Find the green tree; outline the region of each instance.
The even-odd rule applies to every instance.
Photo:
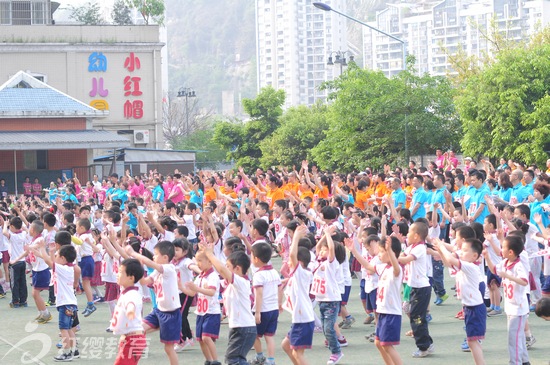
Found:
[[[457,146],[460,132],[460,124],[454,112],[451,86],[446,78],[426,75],[417,76],[414,69],[414,58],[409,56],[408,69],[390,80],[382,72],[362,69],[354,65],[350,65],[345,73],[337,79],[325,85],[332,91],[330,97],[332,101],[328,113],[329,128],[324,139],[312,151],[316,163],[322,168],[326,169],[348,171],[368,166],[379,167],[386,163],[403,163],[407,149],[410,156],[430,153],[437,148],[448,148]]]
[[[227,160],[234,160],[238,166],[249,168],[259,166],[262,153],[260,146],[260,142],[269,137],[280,126],[279,118],[282,114],[282,105],[284,104],[285,96],[284,90],[275,90],[273,87],[269,86],[262,89],[255,99],[243,99],[243,105],[244,109],[251,119],[246,122],[229,122],[229,121],[218,123],[215,128],[213,140],[225,149],[230,151],[227,156]]]
[[[520,160],[529,163],[544,164],[548,156],[547,152],[550,148],[550,99],[548,94],[550,81],[550,46],[547,41],[550,32],[547,28],[542,35],[537,36],[529,45],[520,44],[500,50],[494,61],[464,83],[456,98],[456,105],[464,126],[464,133],[461,144],[465,153],[473,155],[483,155],[494,158],[502,157]]]
[[[326,118],[327,106],[317,105],[310,108],[302,105],[288,109],[280,119],[280,126],[271,136],[260,143],[262,154],[260,161],[262,167],[266,167],[279,165],[288,166],[297,165],[298,167],[303,159],[312,159],[311,149],[317,145],[325,136],[325,132],[328,128],[328,123]]]
[[[154,22],[159,25],[163,25],[164,21],[165,4],[163,0],[125,0],[128,7],[137,9],[143,17],[144,21],[147,26],[150,22]]]
[[[212,169],[216,169],[220,163],[224,162],[227,152],[211,139],[214,132],[214,122],[204,129],[195,131],[191,134],[186,136],[180,136],[175,139],[172,148],[175,150],[196,150],[196,164],[198,169],[204,169],[208,168]]]
[[[104,20],[101,15],[100,8],[99,4],[89,2],[79,7],[70,6],[71,13],[70,18],[86,25],[100,25],[104,23]]]
[[[123,0],[117,0],[113,6],[112,14],[111,15],[113,19],[113,23],[117,25],[132,25],[133,23],[131,16],[131,10]]]

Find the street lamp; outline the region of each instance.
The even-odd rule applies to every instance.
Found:
[[[189,114],[188,99],[191,98],[196,97],[196,93],[193,89],[189,88],[181,87],[183,88],[180,88],[177,94],[177,97],[185,97],[186,111],[185,109],[186,117],[186,135],[189,135]]]
[[[334,51],[330,53],[327,61],[327,65],[332,66],[335,64],[339,64],[340,66],[340,76],[343,72],[343,66],[347,66],[348,64],[346,58],[346,54],[347,54],[349,58],[349,62],[353,62],[354,61],[354,57],[351,53],[350,51]],[[335,55],[333,61],[333,55]]]
[[[382,34],[402,44],[402,52],[403,56],[402,63],[402,69],[406,70],[407,43],[406,41],[392,35],[370,25],[353,17],[343,13],[333,8],[329,5],[324,3],[318,2],[314,2],[313,4],[315,7],[324,11],[332,11],[351,20],[369,28],[370,29]],[[405,158],[407,162],[409,158],[408,153],[408,124],[407,117],[405,117]]]

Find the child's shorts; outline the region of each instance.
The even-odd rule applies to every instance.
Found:
[[[37,290],[49,290],[49,286],[51,278],[50,270],[48,269],[44,269],[46,270],[38,271],[32,271],[32,287]]]
[[[203,336],[209,337],[216,340],[219,336],[221,319],[221,314],[206,314],[204,315],[197,315],[196,320],[196,340],[201,341]]]
[[[376,329],[375,338],[379,341],[382,346],[386,346],[397,345],[400,343],[400,336],[402,316],[393,314],[386,314],[380,313],[378,319],[378,323]]]
[[[180,342],[181,334],[181,313],[179,309],[169,312],[163,312],[154,307],[154,310],[143,319],[143,322],[153,328],[160,328],[160,339],[162,343],[173,343],[175,344]]]
[[[361,279],[360,284],[360,297],[362,301],[366,301],[367,297],[367,292],[366,294],[364,287],[365,289],[365,279]]]
[[[84,256],[86,257],[82,257],[80,263],[79,261],[79,266],[81,269],[81,273],[82,279],[86,279],[90,280],[93,278],[94,274],[94,270],[95,264],[92,256]]]
[[[367,295],[366,304],[367,311],[368,313],[373,312],[377,309],[376,303],[377,293],[377,289],[375,289],[370,292],[365,294]]]
[[[487,284],[489,287],[494,280],[499,288],[500,287],[502,279],[497,275],[492,272],[488,267],[487,269],[487,275],[486,273],[487,279]]]
[[[141,357],[147,346],[147,342],[145,334],[134,334],[136,335],[122,336],[120,342],[119,340],[119,345],[117,357],[113,365],[133,365],[138,364]]]
[[[105,282],[105,288],[104,301],[106,302],[115,301],[119,298],[120,292],[120,288],[118,284],[116,283],[109,282]]]
[[[341,294],[341,305],[347,305],[347,301],[348,302],[351,290],[351,286],[345,286],[345,290],[343,294]]]
[[[465,321],[465,326],[466,330],[467,340],[479,340],[485,337],[486,330],[486,326],[487,312],[486,307],[484,303],[476,306],[464,306],[463,310]]]
[[[76,305],[65,305],[57,307],[59,315],[59,330],[69,330],[74,327],[74,322],[76,315],[78,309]]]
[[[314,321],[307,323],[292,323],[291,328],[287,335],[289,339],[290,343],[290,348],[295,350],[298,349],[310,349],[312,346],[313,337],[314,329]]]
[[[1,255],[1,262],[4,263],[9,263],[10,259],[9,251],[7,250],[5,251],[0,251]]]
[[[264,335],[268,337],[273,336],[276,334],[277,327],[279,314],[279,310],[272,310],[274,311],[261,312],[261,324],[256,324],[257,336],[259,339]]]

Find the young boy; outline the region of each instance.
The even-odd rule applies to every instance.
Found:
[[[509,364],[529,364],[529,359],[524,330],[529,311],[529,305],[527,297],[528,289],[528,273],[524,266],[521,262],[519,257],[524,248],[523,240],[518,236],[510,236],[504,239],[502,243],[502,253],[503,261],[495,265],[486,249],[484,254],[488,267],[494,274],[498,274],[502,279],[501,285],[504,290],[505,311],[508,317],[508,340]]]
[[[282,343],[282,347],[294,365],[307,365],[308,363],[304,355],[305,349],[310,349],[312,345],[314,326],[314,313],[309,294],[310,286],[312,282],[313,275],[307,268],[311,258],[309,249],[299,246],[300,239],[305,238],[308,231],[306,225],[300,225],[295,230],[290,249],[289,262],[290,276],[285,289],[286,298],[282,307],[291,313],[292,317],[292,324],[289,332]]]
[[[43,259],[34,255],[33,250],[45,247],[45,243],[42,237],[42,232],[44,229],[44,223],[35,219],[30,226],[29,231],[29,235],[33,238],[20,257],[15,258],[14,262],[18,262],[21,258],[28,257],[32,267],[32,295],[39,313],[35,320],[42,325],[52,320],[52,316],[47,309],[44,301],[40,295],[40,292],[44,290],[49,290],[49,285],[51,277],[49,268]]]
[[[71,241],[69,232],[59,232],[56,236],[56,243],[49,247],[50,252],[49,257],[43,246],[39,248],[33,248],[33,253],[37,256],[42,258],[48,266],[52,267],[54,275],[54,284],[56,299],[56,305],[59,315],[59,328],[61,333],[62,343],[62,349],[58,355],[54,357],[55,361],[65,362],[70,361],[74,358],[79,357],[78,350],[76,350],[76,339],[74,330],[72,329],[76,316],[78,310],[76,297],[74,293],[74,289],[78,284],[81,269],[73,264],[76,259],[76,251],[74,247],[67,243]],[[56,255],[56,248],[58,251]]]
[[[429,228],[427,224],[420,222],[416,222],[411,225],[407,238],[408,246],[401,255],[398,260],[401,265],[405,265],[405,274],[404,282],[410,286],[410,323],[418,350],[411,355],[415,358],[425,357],[434,352],[433,341],[429,333],[426,317],[431,294],[431,288],[427,274],[427,248],[425,242]]]
[[[489,214],[484,220],[484,230],[486,239],[484,243],[487,252],[495,266],[499,264],[502,260],[501,252],[501,245],[496,235],[496,230],[497,224],[495,214]],[[490,317],[498,316],[502,315],[502,309],[500,305],[501,301],[501,295],[500,288],[502,279],[495,273],[488,269],[487,272],[487,287],[489,288],[490,298],[490,306],[488,309],[487,315]]]
[[[225,363],[231,365],[247,364],[246,359],[246,355],[256,339],[256,326],[254,318],[251,311],[251,292],[250,283],[246,276],[247,271],[250,266],[250,258],[242,251],[237,251],[230,254],[226,261],[226,265],[216,258],[213,252],[213,243],[203,246],[204,253],[206,257],[212,264],[216,270],[225,280],[227,285],[223,293],[224,302],[226,311],[229,321],[229,329],[227,350],[225,356]],[[211,361],[210,365],[221,364],[217,361]]]
[[[548,297],[544,297],[539,300],[538,300],[536,304],[535,313],[537,316],[542,318],[547,321],[550,320],[550,298]]]
[[[27,307],[27,299],[28,295],[25,271],[26,269],[26,264],[23,254],[25,245],[27,241],[27,232],[22,230],[23,224],[20,217],[12,217],[9,221],[5,221],[3,232],[8,241],[8,247],[9,257],[12,258],[10,264],[10,276],[12,295],[12,301],[9,303],[11,308]],[[16,261],[14,258],[20,258]]]
[[[252,310],[255,314],[255,318],[257,337],[254,346],[256,353],[256,358],[251,361],[251,365],[275,365],[275,345],[274,336],[276,332],[279,313],[279,287],[281,284],[279,273],[269,263],[273,251],[270,245],[264,242],[260,242],[253,245],[251,259],[252,263],[257,270],[254,274],[252,280],[252,284],[255,294],[255,299],[254,306]],[[267,352],[267,359],[263,354],[261,340],[262,335],[265,337]]]
[[[466,332],[468,345],[474,359],[475,365],[481,365],[485,364],[481,345],[479,341],[485,337],[486,327],[486,309],[480,289],[479,280],[480,274],[478,261],[483,250],[483,245],[478,239],[467,239],[462,242],[459,257],[454,256],[440,240],[435,240],[434,245],[440,255],[445,266],[452,268],[456,271],[456,288],[457,298],[462,301]]]
[[[81,218],[76,222],[76,235],[82,242],[82,244],[77,246],[77,249],[80,255],[81,259],[79,263],[82,273],[82,284],[87,300],[87,305],[82,314],[87,317],[96,311],[96,308],[93,301],[93,296],[91,284],[91,280],[94,276],[95,265],[93,257],[93,253],[98,250],[94,239],[91,233],[91,223],[89,219]]]
[[[153,285],[154,291],[156,295],[157,307],[148,315],[143,320],[143,326],[147,334],[160,328],[160,338],[164,345],[164,349],[169,359],[170,365],[178,365],[177,355],[173,345],[179,343],[181,331],[181,317],[177,274],[174,265],[170,263],[174,256],[175,252],[174,245],[168,241],[161,241],[155,247],[153,261],[142,255],[135,252],[130,245],[126,246],[126,252],[131,256],[137,259],[143,264],[155,270],[151,275],[146,278],[141,279],[141,284]]]
[[[197,314],[195,335],[200,344],[205,360],[205,365],[222,365],[218,360],[216,348],[214,341],[219,337],[221,318],[221,312],[219,298],[220,283],[218,273],[215,272],[209,259],[205,251],[199,251],[195,257],[198,268],[201,270],[201,274],[195,279],[195,282],[188,282],[185,287],[191,291],[190,295],[197,295],[197,304],[195,313]]]
[[[117,365],[123,365],[137,364],[141,357],[146,346],[146,338],[143,327],[142,320],[142,316],[143,304],[141,295],[136,285],[143,276],[144,272],[142,264],[137,259],[125,259],[121,264],[118,271],[117,280],[119,286],[123,289],[119,297],[110,325],[115,335],[120,335],[118,354],[114,364]]]

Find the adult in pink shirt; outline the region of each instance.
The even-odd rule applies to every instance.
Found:
[[[165,199],[169,199],[167,197],[169,196],[174,185],[172,176],[171,175],[167,175],[166,178],[166,180],[162,185],[165,195]]]
[[[184,200],[185,196],[185,188],[183,182],[180,181],[181,175],[177,174],[174,175],[175,182],[169,195],[168,196],[167,200],[171,200],[172,202],[176,204]]]
[[[436,159],[435,163],[437,168],[440,169],[440,168],[444,168],[445,157],[440,149],[436,150]]]

